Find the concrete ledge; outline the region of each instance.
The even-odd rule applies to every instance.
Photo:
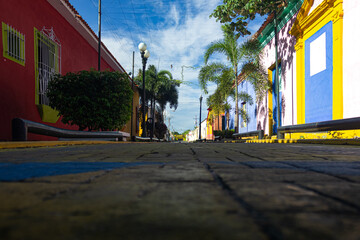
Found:
[[[36,134],[55,137],[62,138],[78,138],[94,139],[98,138],[102,139],[107,138],[116,138],[119,140],[126,140],[125,137],[130,137],[129,133],[118,131],[99,131],[95,132],[71,130],[58,128],[39,123],[19,118],[12,119],[12,135],[13,141],[27,141],[27,136],[28,132]]]
[[[143,142],[159,142],[161,141],[157,138],[152,138],[152,139],[149,137],[139,137],[137,136],[135,137],[136,141]]]
[[[264,137],[264,131],[262,130],[255,130],[257,131],[252,131],[241,133],[235,133],[232,135],[234,139],[244,137],[254,136],[258,136],[258,139],[263,139]]]
[[[83,145],[104,144],[116,144],[121,142],[96,141],[92,140],[94,141],[40,141],[12,142],[0,142],[0,149],[7,149],[26,148],[47,147],[67,146],[78,145]],[[126,143],[124,142],[122,142],[122,143]]]
[[[278,128],[279,136],[280,139],[284,139],[284,134],[287,133],[311,132],[330,131],[347,130],[351,130],[360,129],[360,117],[354,117],[356,118],[351,118],[335,120],[326,121],[294,125],[282,126]]]
[[[244,143],[248,140],[225,140],[224,143]]]

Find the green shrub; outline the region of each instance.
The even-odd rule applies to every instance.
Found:
[[[221,139],[226,138],[232,138],[233,133],[234,135],[234,130],[215,130],[214,133],[215,136],[219,136]]]
[[[131,103],[133,95],[127,75],[122,73],[105,71],[103,72],[92,70],[90,71],[81,71],[77,73],[67,73],[65,76],[57,75],[49,82],[47,94],[50,101],[50,106],[59,111],[59,115],[62,115],[62,123],[73,125],[78,125],[80,130],[109,130],[120,129],[131,118]]]

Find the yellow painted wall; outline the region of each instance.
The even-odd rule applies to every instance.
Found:
[[[329,22],[332,21],[333,25],[333,119],[343,119],[343,66],[342,68],[343,58],[343,0],[330,0],[324,1],[318,6],[308,15],[314,0],[305,0],[299,12],[298,16],[294,25],[290,32],[293,35],[297,38],[297,42],[295,48],[297,58],[296,62],[297,94],[297,124],[301,124],[305,123],[305,51],[304,42]]]
[[[133,104],[133,113],[132,111],[133,117],[133,136],[137,136],[137,120],[138,122],[137,115],[138,117],[137,111],[139,108],[139,99],[140,95],[139,91],[137,87],[134,87]],[[130,133],[131,131],[131,118],[121,130],[125,132]]]

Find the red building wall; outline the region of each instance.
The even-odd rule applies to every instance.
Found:
[[[0,140],[11,140],[11,119],[18,117],[37,122],[43,123],[40,116],[35,103],[35,75],[34,42],[34,28],[40,30],[44,27],[48,29],[53,28],[54,31],[61,44],[61,73],[72,72],[83,70],[97,69],[98,63],[97,61],[98,57],[97,51],[74,29],[64,17],[45,0],[16,0],[6,1],[1,0],[0,5],[0,21],[10,25],[25,36],[25,67],[15,62],[3,57],[3,50],[2,39],[0,42]],[[62,123],[60,119],[55,124],[45,123],[45,124],[62,128],[73,129],[77,129],[77,127],[71,127]],[[29,140],[50,140],[55,138],[30,134]],[[101,66],[102,70],[106,69],[113,70],[107,62],[102,59]]]

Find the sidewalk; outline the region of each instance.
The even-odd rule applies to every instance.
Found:
[[[67,146],[80,145],[104,144],[114,143],[114,142],[108,141],[101,141],[93,140],[91,141],[36,141],[16,142],[17,141],[9,142],[0,142],[0,149],[7,149],[24,148],[45,147]],[[123,142],[116,142],[117,143],[125,143]]]
[[[33,148],[0,150],[0,198],[0,239],[189,239],[307,239],[358,239],[360,235],[360,146],[285,144],[165,143],[127,144],[110,144],[82,145],[63,147]]]

